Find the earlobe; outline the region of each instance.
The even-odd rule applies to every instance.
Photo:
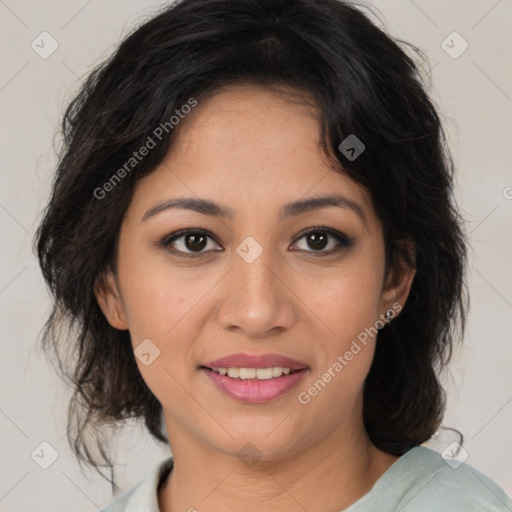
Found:
[[[128,326],[123,305],[116,280],[111,267],[100,273],[96,278],[94,285],[94,293],[97,301],[104,315],[111,326],[120,330],[127,330]]]

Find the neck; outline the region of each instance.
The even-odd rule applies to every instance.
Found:
[[[271,460],[260,460],[254,464],[245,464],[235,455],[227,454],[202,444],[183,431],[176,435],[177,443],[173,443],[174,466],[167,480],[159,491],[159,504],[161,512],[193,511],[226,512],[239,509],[250,512],[270,509],[274,511],[320,512],[343,510],[369,491],[381,475],[396,461],[397,457],[385,453],[377,449],[370,441],[361,425],[348,431],[333,431],[330,437],[299,451],[295,455]]]

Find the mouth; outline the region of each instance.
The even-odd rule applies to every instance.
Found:
[[[307,365],[295,360],[275,354],[252,355],[246,354],[235,354],[208,363],[199,367],[215,387],[234,400],[250,403],[262,403],[276,400],[291,391],[300,381],[309,370]]]
[[[279,378],[285,375],[289,375],[306,369],[293,370],[290,368],[284,368],[279,366],[263,368],[231,367],[208,367],[202,366],[199,368],[209,370],[222,376],[227,376],[230,378],[238,380],[267,380]]]

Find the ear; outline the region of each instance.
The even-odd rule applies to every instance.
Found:
[[[94,293],[97,301],[102,311],[110,325],[115,328],[121,330],[127,330],[128,326],[124,309],[117,282],[113,271],[109,265],[104,271],[100,272],[96,278],[94,285]]]
[[[416,271],[416,264],[415,245],[412,240],[409,239],[399,242],[389,267],[382,292],[381,303],[381,313],[385,313],[388,309],[393,309],[396,315],[405,306]],[[398,310],[396,306],[397,302],[401,306]]]

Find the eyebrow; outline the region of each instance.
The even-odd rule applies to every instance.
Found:
[[[315,210],[328,207],[336,207],[349,209],[356,213],[366,226],[366,217],[361,206],[352,200],[340,195],[323,195],[295,201],[286,204],[280,209],[279,220],[292,216],[295,216]],[[188,209],[206,215],[225,218],[233,218],[235,214],[234,210],[224,205],[219,204],[207,199],[182,197],[168,200],[149,209],[143,216],[142,221],[145,221],[154,216],[164,211],[175,208]]]

